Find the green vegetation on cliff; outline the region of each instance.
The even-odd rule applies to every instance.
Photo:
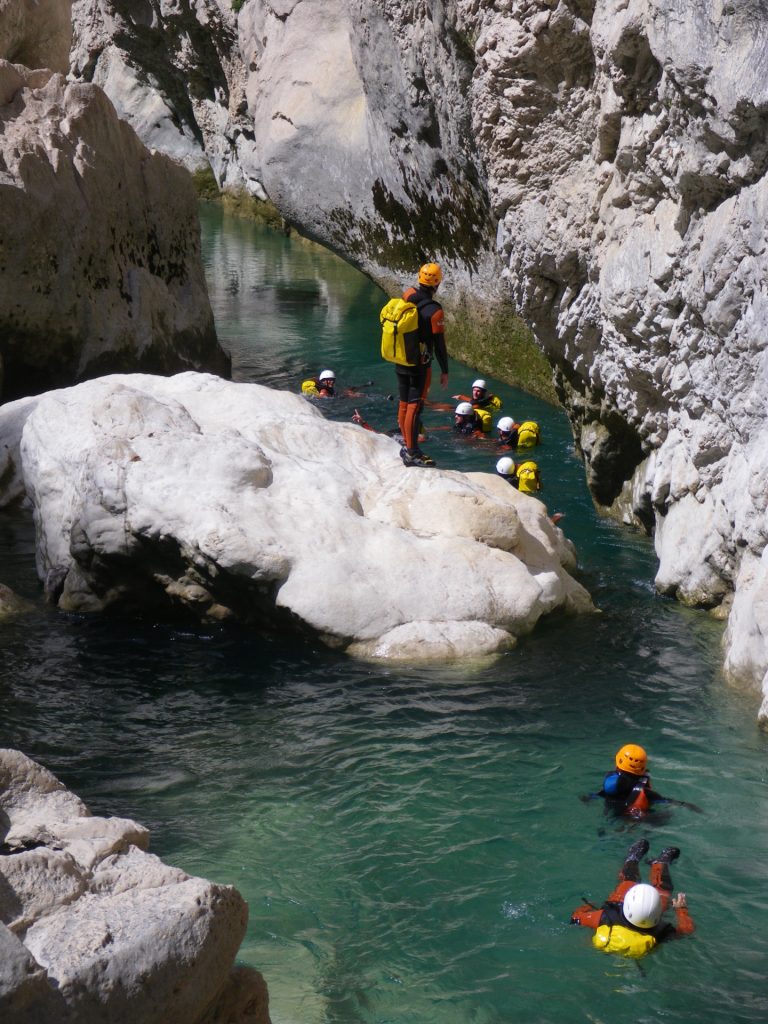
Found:
[[[244,189],[221,191],[210,168],[204,168],[193,172],[193,181],[199,198],[221,203],[225,210],[234,215],[265,224],[278,231],[288,234],[291,229],[273,204],[268,200],[263,201],[251,195]]]
[[[558,404],[551,366],[536,343],[532,333],[510,306],[499,306],[490,311],[461,305],[450,309],[448,321],[448,341],[451,356],[471,366],[480,372],[486,373],[539,397],[553,404]]]

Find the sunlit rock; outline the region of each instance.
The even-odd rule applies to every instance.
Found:
[[[69,52],[72,39],[71,0],[0,0],[0,56],[11,62],[31,68],[46,68],[66,74],[69,64]]]
[[[74,24],[71,69],[74,78],[100,85],[112,101],[120,117],[128,122],[148,147],[166,154],[192,171],[210,166],[222,188],[242,188],[262,199],[266,198],[260,179],[261,169],[254,142],[253,123],[246,117],[244,91],[246,73],[237,44],[237,12],[232,0],[147,0],[140,14],[106,0],[74,0],[72,14]]]
[[[310,630],[328,644],[368,656],[428,658],[484,654],[505,649],[549,611],[591,611],[589,595],[566,571],[574,566],[573,548],[548,518],[545,506],[494,475],[405,469],[396,442],[349,424],[330,423],[309,401],[289,393],[188,373],[169,379],[138,375],[109,377],[41,397],[27,414],[17,453],[38,531],[38,570],[50,599],[66,610],[125,609],[163,616],[185,612],[201,619],[230,619],[265,627]],[[12,405],[0,410],[0,444],[7,416],[9,436],[18,438],[19,415]]]
[[[166,373],[192,367],[226,373],[230,362],[217,341],[203,273],[194,191],[186,173],[164,156],[151,154],[127,125],[119,121],[104,93],[95,86],[67,84],[63,77],[45,70],[34,71],[0,60],[0,355],[5,399],[36,392],[110,370],[143,369]]]
[[[237,1010],[250,1000],[254,1024],[268,1022],[264,984],[257,972],[239,972],[229,981],[233,961],[246,927],[247,909],[236,889],[192,877],[147,853],[148,832],[128,819],[97,818],[49,772],[16,750],[0,750],[0,1011],[9,1024],[99,1024],[130,1019],[153,1024],[189,1024],[216,1019],[217,1006]],[[234,1013],[226,1019],[236,1022],[245,1019]]]

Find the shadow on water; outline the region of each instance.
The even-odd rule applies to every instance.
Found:
[[[54,770],[99,813],[132,816],[151,827],[154,851],[187,870],[237,885],[249,901],[251,921],[241,957],[265,972],[274,1024],[400,1024],[593,1021],[757,1022],[765,1019],[767,833],[766,740],[754,727],[755,700],[726,689],[719,674],[719,625],[654,595],[652,543],[596,517],[561,413],[493,380],[509,414],[541,421],[545,442],[538,451],[549,507],[566,513],[562,526],[579,547],[581,575],[602,611],[582,618],[550,617],[504,657],[470,666],[381,666],[351,661],[308,641],[258,637],[236,629],[194,629],[58,615],[41,603],[34,575],[32,526],[22,515],[0,517],[3,580],[37,601],[33,614],[3,627],[0,681],[1,743],[19,747]],[[346,420],[357,403],[376,427],[391,424],[393,373],[378,360],[377,313],[384,297],[360,275],[329,256],[205,209],[202,238],[219,332],[235,355],[236,376],[296,391],[303,376],[329,364],[342,381],[375,380],[365,399],[330,402],[323,411]],[[639,968],[592,951],[587,931],[568,926],[570,910],[586,897],[599,904],[611,888],[624,851],[641,834],[656,848],[673,843],[684,850],[672,876],[686,892],[698,930],[693,938],[661,948]],[[640,823],[606,818],[599,804],[577,798],[598,788],[619,744],[631,739],[648,747],[654,785],[663,792],[704,807],[703,815],[675,807]],[[487,446],[460,443],[443,430],[450,414],[432,407],[427,413],[431,447],[442,466],[489,470],[496,458]],[[450,393],[466,390],[473,373],[452,363]]]

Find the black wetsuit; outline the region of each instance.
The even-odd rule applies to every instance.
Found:
[[[658,803],[665,803],[669,800],[651,788],[651,781],[649,775],[636,775],[615,769],[605,775],[602,789],[596,795],[605,799],[607,807],[619,815],[631,804],[638,789],[643,789],[649,804]]]

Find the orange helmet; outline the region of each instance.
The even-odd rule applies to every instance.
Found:
[[[642,775],[646,769],[647,759],[646,751],[640,746],[633,744],[627,744],[620,749],[616,755],[615,763],[617,768],[622,771],[635,775]]]
[[[424,285],[431,287],[437,287],[440,283],[442,279],[442,273],[439,265],[435,263],[426,263],[420,267],[418,275],[418,283]]]

